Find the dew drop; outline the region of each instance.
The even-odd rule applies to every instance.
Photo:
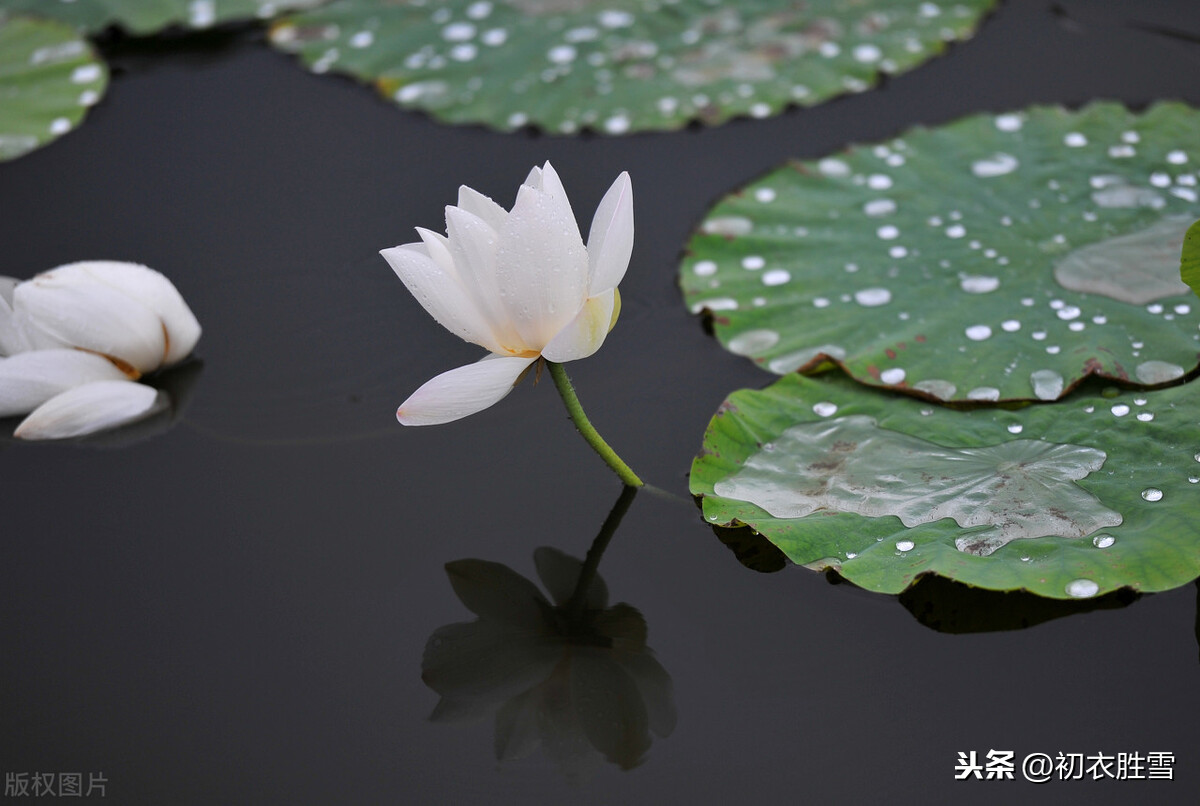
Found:
[[[903,382],[906,376],[906,371],[901,368],[891,368],[881,372],[880,379],[884,384],[894,385]]]
[[[872,174],[867,179],[867,185],[870,189],[877,190],[886,190],[892,187],[893,183],[892,179],[888,176],[884,174]]]
[[[879,217],[892,214],[896,211],[897,207],[896,203],[890,199],[874,199],[866,203],[863,208],[864,213],[869,216],[875,217]]]
[[[1097,594],[1099,587],[1097,583],[1088,579],[1077,579],[1067,584],[1065,590],[1071,596],[1077,598],[1089,598]]]
[[[992,387],[978,387],[971,390],[967,394],[967,398],[971,400],[980,401],[997,401],[1000,397],[1000,393],[999,389]]]
[[[1141,496],[1145,501],[1154,502],[1160,501],[1163,497],[1163,491],[1157,488],[1147,488],[1141,492]]]
[[[1075,148],[1087,145],[1087,139],[1082,133],[1076,132],[1070,132],[1064,136],[1063,143],[1069,147]]]
[[[855,292],[854,298],[857,303],[865,307],[876,307],[884,305],[890,302],[892,298],[891,292],[884,288],[879,288],[868,288]]]
[[[493,47],[497,47],[504,44],[507,40],[508,36],[507,30],[502,28],[496,28],[486,31],[481,37],[481,41],[486,45]]]
[[[765,259],[761,256],[755,255],[751,255],[742,259],[741,264],[743,268],[752,271],[761,270],[765,265]]]
[[[1007,432],[1014,434],[1020,434],[1023,430],[1023,426],[1020,424],[1010,424],[1007,428]]]
[[[882,56],[882,51],[877,46],[868,43],[856,46],[853,50],[853,57],[858,61],[864,63],[871,63],[879,60]]]
[[[717,298],[692,303],[690,310],[694,313],[700,313],[706,309],[713,311],[735,310],[739,308],[739,303],[734,298]]]
[[[1030,376],[1031,383],[1035,396],[1041,400],[1057,400],[1063,391],[1064,383],[1063,376],[1052,370],[1045,369],[1032,372]]]
[[[958,239],[964,237],[966,233],[965,228],[961,225],[955,224],[946,228],[945,231],[946,236],[952,239]]]
[[[1021,326],[1020,322],[1016,320],[1006,320],[1001,323],[1001,328],[1006,332],[1015,332],[1019,330]]]
[[[1115,543],[1115,539],[1113,536],[1106,534],[1095,535],[1092,542],[1094,546],[1101,549],[1110,547]]]
[[[568,64],[576,59],[577,51],[573,46],[564,44],[553,47],[547,53],[547,59],[554,64]]]
[[[762,282],[768,286],[778,286],[786,283],[792,278],[788,271],[780,269],[774,269],[765,273],[762,277]]]
[[[631,120],[627,115],[621,114],[610,116],[604,123],[604,127],[605,131],[611,134],[622,134],[628,131],[631,125]]]
[[[753,222],[749,219],[737,216],[728,216],[708,219],[704,222],[701,228],[704,233],[708,234],[733,237],[746,235],[753,231]]]
[[[999,278],[991,276],[974,276],[968,275],[962,277],[960,281],[960,287],[964,292],[976,294],[988,293],[996,290],[1000,284]]]
[[[825,158],[818,162],[818,169],[822,174],[832,177],[843,177],[848,176],[851,172],[849,165],[840,159],[832,158]]]
[[[693,271],[695,275],[703,277],[713,276],[716,273],[718,268],[716,262],[709,260],[702,260],[693,265]]]
[[[1137,420],[1144,422],[1148,422],[1153,420],[1155,415],[1151,412],[1141,412],[1136,415]]]
[[[979,160],[972,164],[972,171],[979,178],[991,178],[1004,175],[1015,171],[1019,166],[1019,162],[1016,157],[1005,153],[997,153],[988,158]]]
[[[985,340],[991,337],[992,331],[989,326],[981,324],[968,327],[965,332],[966,336],[973,341],[980,341]]]
[[[1003,114],[995,117],[994,124],[998,130],[1006,132],[1014,132],[1020,130],[1023,125],[1023,121],[1020,115],[1016,114]]]
[[[940,379],[929,379],[916,383],[912,388],[926,393],[941,400],[948,400],[953,397],[957,389],[955,385],[947,381]]]
[[[76,84],[89,83],[99,79],[102,71],[98,64],[89,64],[80,66],[74,69],[70,78],[71,82]]]
[[[1141,383],[1152,384],[1166,383],[1184,376],[1184,369],[1177,365],[1161,361],[1147,361],[1138,365],[1135,371],[1136,376]]]
[[[772,188],[760,188],[755,191],[755,197],[758,202],[767,203],[774,201],[777,195],[775,190]]]
[[[1124,404],[1116,404],[1111,407],[1111,412],[1114,416],[1121,417],[1126,416],[1130,410],[1129,406]]]
[[[746,356],[759,354],[775,346],[780,341],[780,335],[776,331],[768,329],[756,329],[744,332],[730,339],[727,349],[736,354]]]
[[[912,550],[915,546],[914,542],[910,540],[901,540],[896,543],[896,548],[898,551],[905,552]]]
[[[442,31],[442,35],[445,40],[452,42],[463,42],[472,39],[476,33],[476,29],[473,24],[464,22],[457,22],[446,26]]]
[[[812,409],[818,416],[825,417],[831,416],[837,412],[838,408],[833,402],[823,401],[813,405]]]

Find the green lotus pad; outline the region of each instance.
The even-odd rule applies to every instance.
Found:
[[[0,160],[11,159],[26,153],[75,128],[82,120],[88,108],[100,99],[106,88],[108,76],[104,64],[97,59],[90,46],[69,27],[50,21],[18,16],[8,17],[0,10]]]
[[[437,3],[375,0],[339,0],[322,9],[284,19],[272,29],[272,43],[296,54],[315,72],[337,70],[376,84],[380,92],[402,106],[419,108],[446,122],[483,124],[505,131],[531,124],[553,133],[573,133],[585,127],[613,135],[636,131],[676,129],[695,119],[712,125],[737,116],[767,117],[792,104],[813,105],[839,94],[866,90],[883,74],[909,70],[944,49],[947,42],[968,37],[995,0],[959,0],[952,4],[890,0],[808,0],[749,0],[735,4],[706,0],[496,0],[449,0]]]
[[[1199,216],[1200,112],[1177,103],[1162,103],[1139,115],[1112,103],[1096,103],[1076,113],[1052,107],[970,117],[939,128],[915,129],[888,143],[855,147],[822,160],[785,165],[717,203],[690,241],[681,269],[681,285],[691,310],[712,312],[716,335],[724,346],[778,374],[817,370],[834,360],[862,383],[892,387],[940,400],[1057,399],[1090,374],[1148,386],[1175,380],[1198,366],[1200,307],[1180,278],[1179,255],[1185,230]]]
[[[57,19],[89,33],[97,33],[112,25],[118,25],[134,35],[152,34],[172,24],[200,30],[235,19],[252,18],[268,18],[284,11],[314,7],[326,0],[2,0],[6,9]]]
[[[1200,220],[1190,226],[1185,235],[1182,248],[1180,268],[1182,280],[1198,295],[1200,295]]]
[[[994,591],[1024,589],[1053,599],[1088,598],[1124,587],[1147,593],[1183,585],[1200,575],[1200,429],[1195,387],[1184,385],[1151,391],[1105,390],[1104,394],[1077,394],[1057,404],[952,409],[905,396],[873,391],[839,374],[813,379],[792,373],[763,390],[734,392],[711,421],[691,474],[691,493],[701,497],[705,520],[717,526],[747,525],[779,547],[793,562],[817,569],[832,568],[861,588],[898,594],[922,574],[933,574]]]

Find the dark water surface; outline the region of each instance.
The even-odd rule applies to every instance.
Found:
[[[1200,103],[1200,7],[1194,2],[1006,2],[970,42],[877,90],[776,118],[666,135],[568,139],[446,127],[391,107],[349,80],[311,75],[264,45],[261,31],[249,27],[160,43],[111,41],[105,49],[118,69],[107,96],[81,128],[55,144],[0,167],[0,273],[22,277],[74,260],[106,258],[144,261],[175,280],[205,327],[190,377],[183,410],[169,431],[121,448],[3,444],[0,456],[5,521],[0,569],[0,767],[5,772],[103,772],[108,802],[131,804],[921,802],[1194,803],[1200,788],[1200,698],[1195,585],[1086,612],[926,587],[900,600],[862,592],[793,566],[773,575],[748,570],[705,524],[688,498],[686,473],[710,416],[730,390],[768,385],[772,377],[722,350],[684,309],[674,280],[680,246],[714,199],[790,157],[810,158],[976,112],[1113,97],[1138,107],[1164,97]],[[627,601],[643,613],[658,660],[673,678],[678,724],[631,773],[606,764],[575,786],[541,753],[501,764],[494,759],[492,722],[447,726],[426,721],[439,697],[420,681],[422,649],[434,629],[471,618],[448,584],[443,564],[471,556],[504,564],[533,579],[533,549],[548,545],[582,558],[621,489],[573,430],[547,377],[481,414],[442,428],[404,429],[393,421],[394,406],[428,377],[480,355],[427,318],[375,252],[414,238],[413,225],[441,229],[442,209],[464,182],[508,205],[529,168],[550,158],[584,221],[619,170],[630,170],[636,195],[637,239],[619,324],[597,356],[569,367],[592,421],[635,470],[670,496],[640,493],[600,565],[614,601]],[[953,781],[958,751],[1033,753],[1175,753],[1174,781],[1021,781]],[[1065,615],[1025,629],[962,633]]]

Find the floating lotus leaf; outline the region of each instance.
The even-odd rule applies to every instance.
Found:
[[[96,57],[89,45],[70,28],[59,23],[18,16],[8,17],[0,10],[0,161],[17,157],[75,128],[82,120],[88,107],[100,100],[107,84],[107,69]]]
[[[946,42],[968,37],[995,0],[960,0],[952,4],[890,0],[809,0],[755,0],[724,4],[711,0],[614,0],[602,4],[580,0],[451,0],[435,3],[394,0],[340,0],[327,7],[280,21],[272,30],[272,43],[299,55],[314,72],[341,71],[375,83],[382,94],[405,107],[418,107],[447,122],[484,124],[505,131],[532,124],[554,133],[571,133],[585,127],[611,134],[680,128],[692,119],[714,124],[739,115],[766,117],[791,104],[813,105],[838,94],[865,90],[882,74],[908,70],[944,49]]]
[[[1188,229],[1184,239],[1180,266],[1182,279],[1196,294],[1200,296],[1200,221],[1197,221]]]
[[[1075,112],[1052,107],[966,118],[938,129],[916,129],[889,143],[856,147],[824,160],[786,165],[717,203],[691,241],[682,266],[681,284],[692,311],[712,311],[717,336],[726,347],[779,374],[814,370],[833,359],[864,383],[900,388],[944,400],[1057,399],[1090,373],[1148,386],[1177,379],[1198,365],[1200,310],[1178,274],[1183,232],[1200,214],[1198,185],[1200,112],[1177,103],[1161,103],[1140,116],[1108,102]]]
[[[231,20],[246,18],[268,18],[284,11],[316,6],[326,0],[2,0],[6,9],[31,13],[60,20],[88,33],[97,33],[112,25],[117,25],[136,35],[151,34],[172,24],[201,30]]]
[[[1194,386],[1074,396],[1056,405],[951,409],[905,396],[876,393],[838,374],[819,381],[793,373],[764,390],[735,392],[722,406],[706,432],[703,450],[692,466],[691,493],[702,497],[704,517],[716,526],[749,525],[796,562],[814,568],[834,568],[851,581],[870,590],[897,594],[927,572],[993,591],[1023,589],[1052,598],[1088,598],[1124,587],[1147,592],[1174,588],[1200,576],[1200,430]]]

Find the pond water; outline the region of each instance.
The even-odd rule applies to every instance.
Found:
[[[928,583],[899,598],[869,594],[794,566],[772,574],[747,569],[705,523],[687,493],[687,471],[709,418],[731,390],[768,385],[773,377],[721,349],[682,304],[675,277],[680,248],[714,199],[793,156],[813,160],[844,146],[979,112],[1112,97],[1139,107],[1162,97],[1199,103],[1200,10],[1187,1],[1130,4],[1014,0],[990,17],[974,39],[880,89],[771,119],[666,135],[565,138],[447,127],[393,108],[350,80],[306,73],[249,27],[150,42],[110,41],[104,48],[117,69],[108,95],[76,133],[0,168],[0,231],[5,274],[22,277],[77,259],[142,261],[172,277],[205,327],[193,364],[168,379],[179,407],[168,427],[129,445],[0,445],[0,481],[7,512],[0,576],[3,771],[102,773],[111,803],[417,803],[932,802],[1193,802],[1200,787],[1200,700],[1195,585],[1153,596],[1055,604]],[[414,238],[413,225],[441,229],[442,211],[464,182],[508,205],[529,167],[551,159],[584,220],[621,169],[632,174],[638,232],[619,323],[598,355],[568,367],[594,424],[654,490],[637,495],[599,565],[613,601],[641,611],[656,658],[672,679],[677,724],[631,772],[601,763],[587,780],[571,784],[546,754],[497,763],[492,721],[436,725],[427,720],[439,697],[421,681],[422,651],[435,629],[472,618],[447,581],[445,563],[477,557],[535,580],[534,550],[545,545],[582,559],[621,488],[573,430],[547,377],[463,422],[415,430],[394,423],[394,407],[428,377],[479,356],[422,312],[376,251]],[[1030,753],[1104,755],[1174,752],[1173,781],[1072,780],[1038,787],[1021,780],[1020,761]],[[954,781],[958,753],[1013,750],[1017,781]]]

